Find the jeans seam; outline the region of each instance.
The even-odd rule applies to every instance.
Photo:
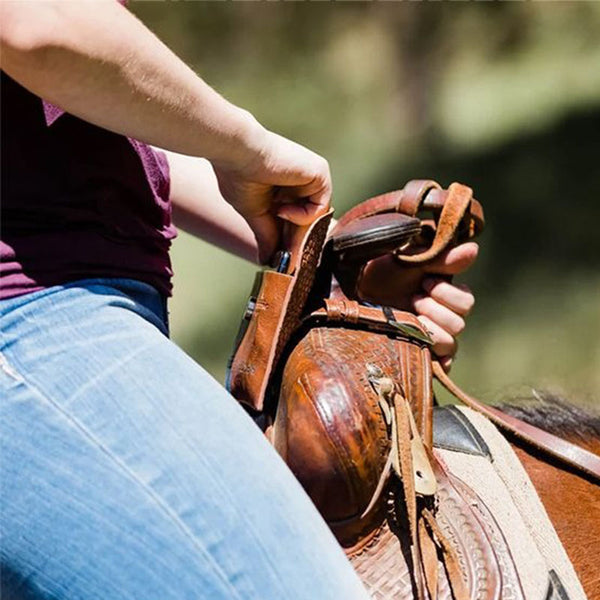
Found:
[[[78,396],[107,375],[122,368],[124,364],[128,362],[139,354],[144,352],[149,348],[162,342],[162,339],[161,342],[157,342],[140,347],[128,354],[118,361],[115,361],[114,365],[105,369],[99,374],[93,377],[75,391],[72,395],[67,398],[67,402],[72,402],[79,397]]]
[[[136,484],[141,487],[156,504],[176,525],[197,550],[208,559],[209,564],[213,565],[218,576],[223,582],[235,595],[238,600],[243,600],[220,566],[203,546],[197,541],[196,537],[189,528],[161,497],[157,494],[146,484],[117,456],[90,432],[85,425],[65,411],[60,405],[30,382],[1,355],[2,363],[2,369],[5,370],[5,365],[14,370],[19,382],[28,387],[37,395],[59,413],[74,427],[80,431],[83,435],[112,461]],[[145,349],[159,343],[159,342],[145,346]]]
[[[21,383],[26,383],[24,378],[22,375],[8,360],[4,353],[0,351],[0,367],[5,374],[10,377],[14,380]]]

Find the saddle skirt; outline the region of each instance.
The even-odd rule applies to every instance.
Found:
[[[511,447],[495,426],[471,409],[447,406],[434,408],[434,452],[445,474],[440,479],[436,520],[443,534],[453,546],[457,554],[462,574],[472,600],[533,600],[585,600],[585,594],[570,561],[528,476]],[[346,549],[349,558],[374,600],[413,600],[414,594],[409,563],[401,549],[393,515],[389,515],[381,524],[372,539],[360,549]],[[443,564],[438,561],[438,598],[448,600],[453,598]]]

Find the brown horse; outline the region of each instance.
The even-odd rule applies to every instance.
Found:
[[[546,455],[508,434],[508,438],[532,481],[564,547],[578,575],[589,600],[600,600],[600,569],[598,565],[600,553],[600,486],[590,478],[551,459]],[[600,455],[600,417],[593,415],[578,407],[550,394],[536,394],[537,402],[513,403],[501,407],[503,411]]]

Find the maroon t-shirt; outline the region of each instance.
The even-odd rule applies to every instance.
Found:
[[[28,91],[2,72],[1,77],[1,184],[0,298],[7,298],[79,279],[102,277],[133,278],[152,284],[162,293],[170,295],[172,273],[168,251],[176,232],[171,220],[168,166],[165,155],[140,142],[108,131],[63,112]]]

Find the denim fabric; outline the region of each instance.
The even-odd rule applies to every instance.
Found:
[[[223,388],[167,338],[164,300],[151,286],[132,280],[81,280],[1,302],[0,426],[1,430],[1,528],[2,598],[47,599],[157,600],[184,599],[338,600],[367,599],[367,595],[324,522],[293,476],[247,415]]]

